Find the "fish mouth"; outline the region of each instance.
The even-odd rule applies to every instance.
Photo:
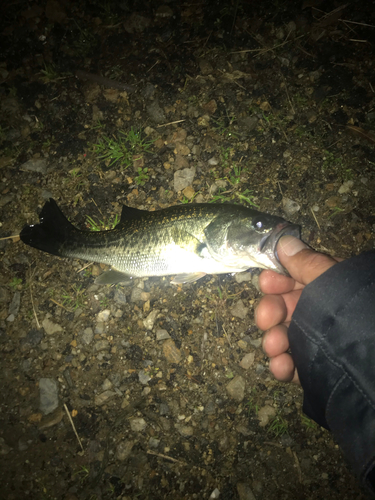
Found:
[[[277,225],[269,234],[263,237],[260,243],[260,251],[263,252],[271,251],[275,256],[278,263],[280,263],[276,248],[277,244],[281,237],[289,235],[300,239],[301,233],[300,226],[286,222],[282,222]]]

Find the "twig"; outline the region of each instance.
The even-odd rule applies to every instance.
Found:
[[[64,404],[64,408],[66,412],[73,429],[74,432],[77,438],[79,444],[83,452],[84,452],[84,449],[81,441],[76,430],[75,426],[69,411],[65,403]]]
[[[147,454],[153,455],[158,457],[161,458],[169,460],[175,463],[179,463],[185,465],[187,465],[186,462],[182,461],[166,455],[154,452],[150,450],[147,450]]]
[[[301,483],[303,482],[302,478],[302,474],[299,462],[297,455],[295,451],[293,451],[293,455],[295,460],[297,471],[298,471],[299,481]]]
[[[56,304],[57,305],[61,307],[67,311],[69,312],[73,312],[72,311],[68,309],[63,305],[55,300],[51,298],[49,300]]]
[[[280,73],[282,77],[284,82],[284,86],[287,96],[289,102],[292,110],[292,112],[295,116],[295,110],[292,102],[290,98],[287,86],[287,83],[283,74],[281,73]]]
[[[29,278],[30,294],[31,301],[34,315],[38,329],[42,328],[41,327],[39,322],[38,319],[34,303],[32,289],[32,276],[31,269],[29,272],[30,276]]]
[[[231,347],[233,347],[233,346],[230,340],[229,336],[226,331],[224,327],[224,325],[222,325],[222,327],[228,342]]]
[[[318,221],[312,208],[310,207],[311,212],[319,229],[321,229],[320,225]]]
[[[91,262],[87,264],[83,267],[78,270],[77,273],[80,273],[81,272],[93,264],[93,262]]]
[[[180,123],[186,121],[185,119],[181,119],[183,120],[179,120],[171,122],[164,124],[157,125],[157,128],[167,126],[174,124]]]
[[[13,235],[11,236],[0,238],[0,241],[11,239],[18,238],[19,240],[19,235]]]

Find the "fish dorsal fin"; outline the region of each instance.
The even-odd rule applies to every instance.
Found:
[[[144,215],[149,213],[148,211],[135,208],[124,205],[123,204],[120,221],[118,225],[120,225],[124,224],[129,221],[141,219]]]

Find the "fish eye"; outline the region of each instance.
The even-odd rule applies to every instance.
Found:
[[[264,222],[259,218],[255,218],[253,221],[253,227],[258,231],[262,231],[264,228]]]

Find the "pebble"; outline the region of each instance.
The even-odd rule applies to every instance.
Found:
[[[102,389],[105,391],[110,390],[113,386],[112,382],[107,378],[108,379],[105,379],[102,385]]]
[[[247,281],[251,281],[252,277],[252,273],[250,272],[239,272],[241,273],[236,273],[235,277],[235,281],[238,283],[247,282]]]
[[[264,407],[260,408],[257,414],[257,416],[259,420],[259,424],[261,427],[265,427],[269,423],[271,419],[275,417],[276,413],[276,412],[275,408],[274,408],[269,405],[265,405]]]
[[[152,437],[149,438],[148,444],[150,448],[154,448],[154,449],[158,448],[159,444],[160,444],[160,440],[156,438]]]
[[[256,500],[256,498],[250,487],[247,483],[238,483],[237,486],[237,490],[239,497],[240,500]]]
[[[107,322],[111,313],[112,312],[108,309],[106,309],[98,313],[97,318],[98,323],[101,322]]]
[[[8,311],[9,315],[14,315],[14,317],[17,317],[20,307],[20,292],[16,291],[13,296],[12,300],[9,306],[9,310]]]
[[[58,396],[58,383],[55,379],[47,378],[39,378],[39,388],[40,402],[39,407],[41,411],[45,416],[51,413],[57,408],[59,403]]]
[[[123,461],[127,459],[130,455],[133,447],[136,441],[130,440],[126,440],[128,441],[121,441],[118,445],[116,449],[116,458],[121,461]]]
[[[181,360],[182,359],[180,350],[177,347],[172,339],[167,339],[163,344],[163,353],[168,363],[174,363],[178,364]]]
[[[160,403],[159,410],[159,414],[162,416],[168,415],[170,412],[170,411],[169,407],[167,403]]]
[[[239,402],[240,402],[244,399],[245,391],[245,380],[240,376],[236,376],[227,384],[226,389],[229,396],[233,399]]]
[[[25,338],[21,339],[20,343],[21,349],[22,350],[24,351],[35,347],[40,344],[41,340],[42,340],[44,335],[42,331],[43,330],[31,329],[27,334]]]
[[[147,317],[147,318],[143,320],[143,323],[146,329],[148,330],[152,330],[153,327],[156,319],[159,313],[159,310],[156,310],[156,309],[152,311],[151,312]]]
[[[31,171],[39,173],[46,174],[47,170],[47,161],[44,159],[32,159],[27,161],[20,166],[21,171]]]
[[[349,181],[345,181],[340,187],[338,191],[339,194],[344,194],[350,192],[351,188],[353,187],[354,183],[352,180],[347,180]]]
[[[174,174],[174,189],[176,192],[181,191],[185,188],[191,185],[195,176],[196,171],[195,167],[191,167],[176,171]]]
[[[183,195],[190,200],[194,197],[195,193],[195,189],[190,186],[189,186],[182,190]]]
[[[47,335],[52,335],[58,332],[64,331],[63,330],[63,328],[59,325],[55,323],[53,323],[50,319],[46,317],[42,322],[42,325]]]
[[[110,345],[108,341],[103,339],[96,342],[94,346],[95,351],[97,352],[109,349],[110,347]]]
[[[156,330],[156,338],[158,341],[163,340],[169,339],[170,337],[169,333],[165,330],[163,329],[160,329]]]
[[[101,393],[102,394],[95,395],[95,405],[100,406],[107,402],[109,399],[116,395],[116,392],[109,390],[107,390]]]
[[[292,200],[289,198],[283,198],[282,202],[283,206],[283,208],[287,216],[289,217],[293,215],[298,212],[301,208],[301,207],[296,201]]]
[[[147,426],[147,425],[146,421],[142,418],[141,417],[139,418],[135,418],[131,420],[130,421],[130,426],[132,431],[136,432],[140,432],[144,431]]]
[[[249,310],[250,309],[246,307],[241,299],[239,299],[231,309],[231,314],[236,317],[238,317],[241,319],[245,319],[246,315],[247,316]]]
[[[0,438],[0,455],[6,455],[10,452],[12,448],[6,444],[4,439],[1,436]]]
[[[175,427],[178,432],[184,437],[190,437],[194,435],[194,428],[191,426],[182,425],[176,424]]]
[[[145,301],[149,300],[149,296],[151,296],[141,288],[137,287],[136,287],[132,289],[131,296],[130,300],[132,303],[140,301]]]
[[[146,385],[151,379],[149,373],[144,370],[140,370],[138,374],[138,377],[141,384]]]
[[[245,355],[242,359],[240,363],[240,365],[242,368],[247,370],[248,369],[253,365],[255,357],[255,353],[253,352]]]
[[[92,342],[94,335],[93,329],[89,327],[82,332],[81,337],[82,342],[83,342],[88,345],[89,344]]]
[[[219,492],[218,488],[215,488],[212,492],[209,498],[211,499],[215,499],[219,498],[220,494],[220,490]]]
[[[122,291],[120,289],[116,289],[115,292],[114,297],[114,301],[118,304],[126,304],[127,302],[126,298],[126,294]]]
[[[205,413],[208,415],[212,415],[216,413],[216,409],[215,404],[213,400],[209,400],[204,409]]]

